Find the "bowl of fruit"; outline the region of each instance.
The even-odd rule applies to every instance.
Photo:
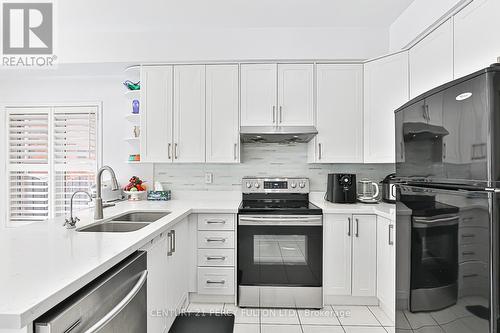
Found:
[[[142,200],[146,192],[146,188],[143,181],[138,177],[134,176],[129,180],[129,184],[124,187],[124,193],[128,196],[129,200],[135,201]]]

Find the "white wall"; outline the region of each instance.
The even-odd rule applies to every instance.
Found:
[[[153,62],[212,60],[305,59],[366,59],[386,53],[388,48],[388,29],[382,28],[223,28],[196,29],[177,28],[174,30],[166,29],[160,32],[126,31],[106,31],[94,32],[83,29],[61,32],[58,55],[59,61],[64,63],[115,62],[148,63]]]
[[[391,26],[389,32],[389,47],[391,52],[400,50],[405,47],[437,21],[455,8],[471,1],[469,0],[440,0],[436,1],[430,0],[415,0],[394,22]]]
[[[125,183],[131,176],[136,175],[152,181],[152,165],[131,165],[126,163],[129,152],[128,143],[122,140],[131,136],[131,125],[125,118],[126,113],[130,112],[129,103],[124,97],[122,84],[123,78],[120,73],[112,76],[54,76],[42,77],[38,75],[33,77],[22,75],[17,79],[13,76],[9,76],[8,80],[0,78],[0,105],[7,105],[11,103],[47,103],[78,102],[102,102],[103,146],[103,163],[113,167],[121,184]],[[5,155],[1,155],[2,162]]]

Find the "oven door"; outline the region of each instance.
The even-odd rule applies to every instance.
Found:
[[[321,306],[322,266],[322,216],[292,216],[262,215],[258,216],[246,215],[239,215],[238,226],[238,284],[240,292],[240,306],[294,306],[301,307],[299,298],[293,300],[294,305],[287,301],[279,305],[280,294],[301,293],[312,295],[317,295],[313,303]],[[264,301],[265,294],[274,299],[270,304]],[[250,293],[253,301],[245,303],[245,299]],[[308,300],[304,302],[310,304]]]

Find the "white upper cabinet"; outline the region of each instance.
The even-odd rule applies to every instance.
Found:
[[[408,51],[395,54],[369,62],[364,65],[364,163],[395,163],[395,122],[394,111],[409,100],[408,77]]]
[[[141,102],[140,100],[141,130],[140,142],[141,150],[141,161],[150,162],[169,162],[172,160],[169,151],[172,139],[172,100],[173,72],[172,66],[143,66],[141,69]]]
[[[440,85],[453,80],[453,20],[449,19],[417,44],[409,50],[410,68],[410,99]]]
[[[183,162],[194,163],[205,162],[205,65],[176,65],[174,68],[174,130],[173,153],[174,162]]]
[[[238,65],[206,65],[206,72],[206,163],[235,163],[239,162],[239,125],[238,108],[239,84]]]
[[[272,126],[276,124],[277,102],[277,64],[241,64],[241,126]]]
[[[316,103],[317,107],[316,114],[318,134],[315,139],[316,145],[313,153],[315,157],[312,162],[319,163],[363,163],[363,66],[355,64],[318,64],[316,76]]]
[[[314,125],[314,64],[278,64],[278,94],[277,117],[277,125],[290,126]]]
[[[500,55],[500,42],[498,41],[497,34],[500,29],[500,21],[498,17],[500,10],[500,1],[496,0],[475,0],[468,5],[454,16],[454,44],[455,66],[455,78],[459,78],[497,62],[497,59]]]

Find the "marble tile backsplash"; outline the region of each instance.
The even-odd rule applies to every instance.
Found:
[[[307,144],[242,144],[241,159],[242,164],[154,164],[154,171],[155,181],[160,181],[165,188],[173,191],[178,190],[214,190],[237,191],[241,190],[241,179],[245,176],[268,176],[309,177],[311,185],[311,191],[326,191],[327,173],[353,173],[357,174],[358,179],[367,178],[377,182],[381,180],[388,174],[394,172],[394,165],[390,164],[307,164]],[[213,184],[205,184],[205,173],[213,173]]]

